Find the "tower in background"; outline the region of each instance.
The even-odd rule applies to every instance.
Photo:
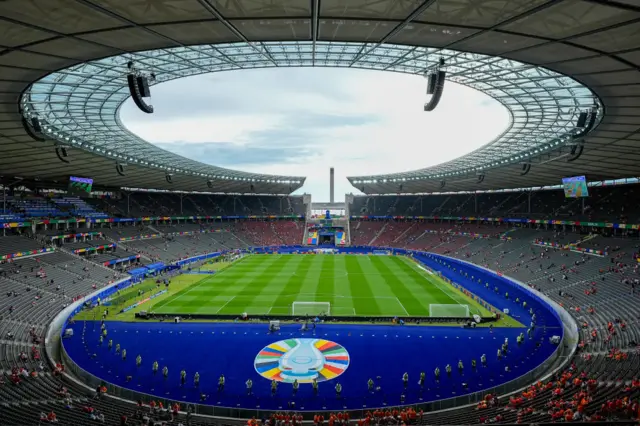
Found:
[[[330,203],[334,203],[334,169],[332,166],[330,169]]]

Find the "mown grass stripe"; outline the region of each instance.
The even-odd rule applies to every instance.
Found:
[[[318,296],[315,301],[329,302],[332,306],[335,305],[335,256],[331,255],[321,255],[316,257],[321,258],[321,269],[319,275]]]
[[[272,259],[268,265],[262,270],[263,272],[252,279],[237,293],[238,300],[233,300],[220,311],[219,314],[232,313],[237,313],[239,309],[243,312],[254,312],[256,307],[262,313],[266,314],[271,307],[268,302],[261,304],[255,303],[256,299],[261,295],[262,291],[275,287],[281,286],[282,276],[281,272],[290,267],[290,262],[297,263],[295,257],[286,257],[283,259]]]
[[[372,259],[372,266],[385,277],[384,283],[403,306],[399,308],[411,315],[424,315],[424,309],[419,301],[416,300],[416,294],[411,291],[391,270],[387,264],[388,259],[385,257],[376,257]],[[431,297],[433,292],[428,292]],[[397,312],[397,314],[402,314],[402,312]]]
[[[161,307],[167,305],[174,300],[185,294],[201,285],[206,283],[210,277],[205,277],[200,280],[174,294],[166,299],[163,300],[157,304],[152,306],[152,310],[156,310]]]
[[[361,263],[364,262],[370,263],[370,259],[363,257],[350,256],[345,258],[347,276],[347,280],[350,290],[351,296],[355,298],[351,300],[357,315],[375,315],[383,312],[381,304],[378,303],[372,290],[372,286],[367,280],[364,270]]]
[[[275,299],[273,306],[280,307],[286,306],[289,307],[298,297],[297,295],[301,293],[303,279],[308,275],[312,263],[313,257],[309,256],[299,256],[300,260],[293,271],[289,272],[285,284]]]

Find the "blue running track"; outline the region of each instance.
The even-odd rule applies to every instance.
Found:
[[[522,328],[495,328],[492,334],[488,328],[464,329],[458,327],[362,325],[319,325],[314,334],[300,332],[299,326],[285,325],[279,333],[268,334],[266,324],[211,323],[141,323],[107,322],[108,337],[102,345],[98,343],[100,322],[79,322],[71,325],[76,335],[63,341],[66,351],[79,366],[108,382],[163,398],[198,403],[202,392],[209,395],[206,404],[230,407],[285,409],[292,400],[298,409],[317,410],[356,409],[387,405],[398,405],[404,392],[407,404],[443,399],[490,388],[513,379],[536,367],[551,355],[557,347],[547,342],[550,335],[562,333],[560,329],[537,328],[532,339],[527,339],[518,347],[515,336],[527,330]],[[314,396],[311,384],[303,383],[294,398],[291,383],[280,383],[275,396],[271,395],[270,380],[261,376],[255,368],[256,356],[269,344],[299,338],[323,339],[341,345],[347,351],[331,355],[330,347],[324,353],[329,369],[336,374],[345,363],[344,358],[348,356],[348,366],[339,376],[319,383],[319,395]],[[509,354],[498,361],[496,350],[509,337]],[[153,360],[170,370],[166,381],[160,372],[152,374]],[[116,343],[128,351],[126,362],[114,352]],[[226,376],[226,385],[222,392],[216,391],[219,374]],[[367,388],[368,378],[373,379],[379,389],[370,394]],[[253,382],[253,395],[247,395],[245,383],[250,377]],[[423,389],[418,384],[420,371],[425,371],[427,379]],[[188,374],[185,386],[180,386],[180,372],[184,368]],[[337,399],[334,387],[339,381],[343,387],[342,397]],[[201,376],[200,387],[194,388],[193,376],[197,370]],[[484,369],[480,364],[480,356],[485,353],[489,364]],[[442,371],[439,384],[433,377],[437,365]],[[406,371],[409,375],[408,389],[404,389],[402,377]],[[310,357],[301,356],[290,361],[306,363]],[[445,372],[445,364],[451,364],[453,372],[450,378]],[[460,358],[464,364],[463,374],[458,373],[457,364]],[[279,354],[273,355],[267,350],[261,357],[274,356],[276,366]],[[143,365],[138,369],[135,360],[140,353]],[[471,359],[476,359],[478,366],[474,372],[471,367]],[[108,351],[107,339],[113,339],[114,347]],[[505,365],[510,365],[511,373],[505,373]],[[331,370],[330,364],[338,365],[338,370]],[[134,376],[130,382],[125,382],[128,375]]]

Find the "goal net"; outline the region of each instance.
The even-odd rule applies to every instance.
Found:
[[[456,318],[465,317],[465,318],[470,316],[469,306],[465,304],[429,304],[429,313],[430,317],[447,317]]]
[[[291,314],[294,316],[302,316],[306,315],[315,316],[323,314],[327,315],[331,315],[330,308],[330,302],[310,302],[296,301],[292,303],[291,310]]]

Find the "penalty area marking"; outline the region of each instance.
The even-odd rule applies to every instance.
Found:
[[[399,298],[395,297],[397,298],[395,298],[397,302],[402,308],[407,316],[410,316],[408,312],[404,306],[400,301]]]
[[[152,306],[154,308],[163,307],[169,305],[197,288],[205,284],[209,284],[213,281],[209,281],[209,278],[212,278],[214,276],[218,277],[226,271],[228,271],[234,265],[230,265],[230,266],[221,270],[210,276],[205,276],[201,279],[190,286],[173,294],[163,300]]]
[[[215,313],[216,314],[222,310],[225,307],[233,300],[234,300],[236,296],[233,296],[233,297],[223,304]]]
[[[313,297],[324,297],[346,299],[374,299],[372,300],[381,299],[397,299],[397,297],[391,296],[372,296],[374,297],[366,296],[347,296],[338,294],[328,293],[291,293],[293,294],[280,295],[280,297],[302,297],[306,296]],[[317,302],[315,301],[300,300],[298,301],[305,302]],[[319,302],[324,302],[323,300]]]
[[[405,261],[409,263],[410,266],[414,267],[429,273],[433,276],[433,280],[426,276],[422,276],[427,282],[435,286],[439,290],[446,295],[453,301],[457,304],[462,306],[467,305],[469,308],[469,312],[473,308],[477,309],[472,303],[467,300],[463,298],[462,301],[465,303],[460,303],[460,296],[457,290],[453,287],[449,288],[447,283],[440,282],[440,277],[422,267],[416,260],[410,259],[405,258]],[[443,289],[440,284],[444,284],[446,287]]]

